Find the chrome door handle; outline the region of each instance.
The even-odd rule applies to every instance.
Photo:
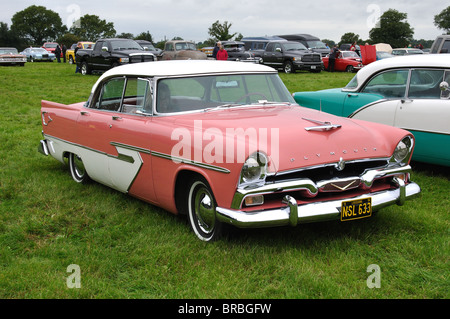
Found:
[[[115,120],[121,120],[123,119],[119,116],[112,116],[112,119]]]

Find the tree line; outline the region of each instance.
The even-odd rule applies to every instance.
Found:
[[[0,22],[0,47],[15,47],[21,49],[31,45],[41,46],[46,41],[55,41],[68,47],[72,44],[81,41],[95,41],[100,38],[122,37],[150,41],[160,48],[164,47],[165,40],[154,43],[154,39],[148,30],[135,36],[129,33],[117,34],[113,22],[108,22],[95,15],[86,14],[73,23],[70,28],[63,24],[59,14],[42,6],[32,5],[21,11],[15,13],[11,19],[12,23],[10,29],[5,22]],[[339,44],[356,42],[360,44],[387,43],[394,47],[404,47],[410,44],[416,44],[420,42],[426,47],[430,46],[434,39],[413,40],[414,30],[407,21],[407,14],[393,9],[389,9],[381,15],[377,26],[370,30],[368,39],[361,39],[358,34],[348,32],[343,35]],[[219,40],[224,41],[233,39],[238,41],[244,36],[240,33],[230,33],[232,24],[227,21],[221,23],[216,20],[208,30],[210,38],[199,44],[201,46],[212,46]],[[450,34],[450,6],[434,16],[434,24],[448,34]],[[336,44],[333,40],[324,39],[322,40],[330,45]],[[173,39],[182,39],[178,36]]]

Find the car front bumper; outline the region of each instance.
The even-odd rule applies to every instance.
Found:
[[[304,223],[325,221],[332,220],[340,220],[341,211],[341,206],[344,201],[355,200],[370,197],[372,202],[372,212],[394,204],[402,205],[406,200],[419,194],[421,190],[419,186],[413,182],[405,183],[401,178],[393,177],[393,182],[397,184],[397,188],[362,195],[350,198],[344,198],[337,200],[324,201],[298,205],[296,199],[289,195],[284,196],[282,203],[282,207],[278,208],[247,212],[237,209],[230,209],[219,207],[216,210],[216,216],[219,221],[233,225],[240,228],[250,228],[267,227],[284,226],[288,225],[295,226],[299,223]]]

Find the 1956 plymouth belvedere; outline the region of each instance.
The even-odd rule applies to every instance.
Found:
[[[402,205],[407,199],[421,192],[419,186],[410,180],[410,160],[414,146],[414,137],[405,130],[379,124],[343,118],[298,106],[280,79],[276,70],[262,65],[225,61],[165,61],[125,65],[107,71],[97,81],[87,102],[67,105],[42,100],[41,110],[44,139],[40,141],[39,151],[64,163],[67,159],[73,180],[81,183],[90,179],[141,199],[175,214],[187,214],[193,231],[202,240],[209,241],[218,237],[224,223],[240,227],[257,227],[278,226],[335,219],[345,221],[372,216],[373,211],[392,204]]]

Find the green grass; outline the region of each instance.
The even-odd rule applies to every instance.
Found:
[[[372,218],[348,223],[330,222],[269,229],[234,230],[229,236],[215,243],[203,243],[192,233],[186,220],[96,183],[81,185],[74,183],[66,167],[50,157],[44,157],[36,151],[41,135],[40,100],[45,99],[68,104],[85,100],[98,76],[83,76],[74,73],[75,66],[52,63],[27,63],[25,67],[4,67],[0,69],[0,290],[0,298],[295,298],[381,298],[446,299],[450,297],[449,266],[449,194],[450,186],[448,169],[415,163],[413,178],[422,188],[422,195],[401,207],[393,206],[382,210]],[[345,86],[353,74],[323,72],[319,74],[300,73],[281,76],[291,92]],[[67,288],[67,266],[78,264],[81,270],[81,289]],[[368,277],[367,266],[377,264],[381,269],[381,288],[368,289],[366,282]]]

